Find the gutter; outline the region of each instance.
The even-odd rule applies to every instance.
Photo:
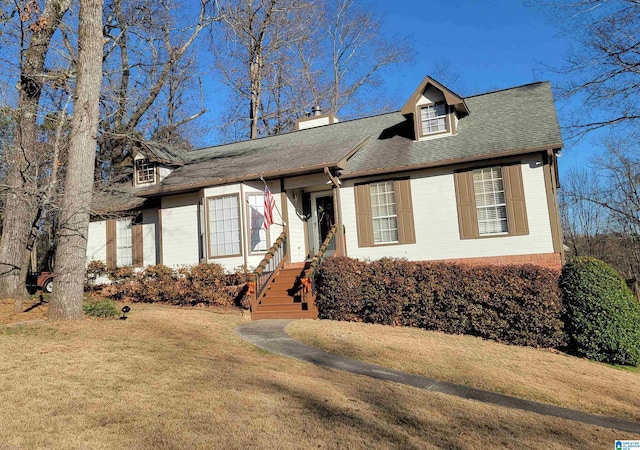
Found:
[[[551,149],[558,150],[563,147],[563,142],[549,145],[511,150],[503,153],[496,154],[496,153],[477,155],[467,158],[451,159],[428,163],[380,168],[369,170],[364,170],[356,172],[348,172],[340,177],[344,179],[356,178],[366,176],[382,174],[393,172],[398,172],[440,167],[458,165],[480,161],[489,161],[506,157],[513,156],[522,155],[544,151]]]

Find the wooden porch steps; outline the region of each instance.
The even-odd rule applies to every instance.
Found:
[[[305,268],[305,263],[297,263],[295,264],[287,264],[269,284],[265,290],[264,295],[259,299],[255,309],[251,314],[252,320],[267,319],[287,319],[306,318],[317,319],[317,309],[311,304],[303,303],[298,295],[300,287],[300,278]]]

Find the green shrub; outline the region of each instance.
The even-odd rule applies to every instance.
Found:
[[[637,366],[640,362],[640,304],[629,289],[624,280],[615,270],[602,261],[592,258],[574,258],[567,263],[563,269],[560,283],[567,309],[565,320],[569,351],[593,360],[616,364]]]
[[[86,315],[103,318],[113,318],[118,316],[119,312],[115,302],[109,299],[104,299],[91,302],[87,302],[83,304],[83,308]]]
[[[384,258],[369,264],[348,258],[332,258],[323,261],[316,279],[317,285],[316,304],[321,318],[410,326],[456,334],[469,334],[501,342],[539,347],[556,347],[564,343],[561,296],[558,286],[558,272],[533,265],[469,267],[455,264],[412,262],[400,259]]]

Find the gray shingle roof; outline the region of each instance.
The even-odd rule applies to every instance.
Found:
[[[394,113],[374,118],[375,123],[368,124],[373,134],[375,127],[379,130],[371,140],[349,160],[346,176],[364,172],[392,170],[404,167],[446,164],[482,158],[490,158],[534,148],[562,147],[562,140],[550,86],[547,81],[471,97],[464,99],[472,113],[459,121],[457,135],[416,142],[412,140],[412,125],[398,113]]]
[[[183,150],[161,142],[153,141],[142,141],[138,143],[138,150],[142,152],[150,161],[157,162],[168,165],[180,166],[184,164],[187,159],[187,152]]]
[[[367,173],[382,173],[412,168],[433,166],[527,152],[535,149],[558,148],[563,145],[550,85],[547,81],[464,98],[471,114],[459,120],[457,135],[414,142],[413,123],[399,112],[390,113],[268,137],[169,155],[174,159],[183,158],[184,165],[176,169],[158,185],[148,189],[137,191],[138,195],[150,196],[236,181],[288,174],[304,174],[327,166],[334,167],[347,161],[343,168],[343,177],[352,177]]]
[[[92,202],[92,215],[97,216],[110,216],[119,212],[139,209],[144,204],[147,199],[139,197],[135,194],[137,193],[131,182],[127,183],[120,183],[105,187],[94,191]]]

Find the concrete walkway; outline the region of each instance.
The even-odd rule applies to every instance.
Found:
[[[290,320],[262,320],[245,323],[237,327],[236,332],[240,337],[269,352],[305,361],[323,367],[371,377],[380,380],[396,382],[418,388],[491,404],[540,414],[628,432],[640,434],[640,423],[621,419],[587,413],[551,405],[522,399],[451,383],[439,381],[359,361],[329,353],[314,347],[309,346],[293,339],[286,334],[285,329]]]

